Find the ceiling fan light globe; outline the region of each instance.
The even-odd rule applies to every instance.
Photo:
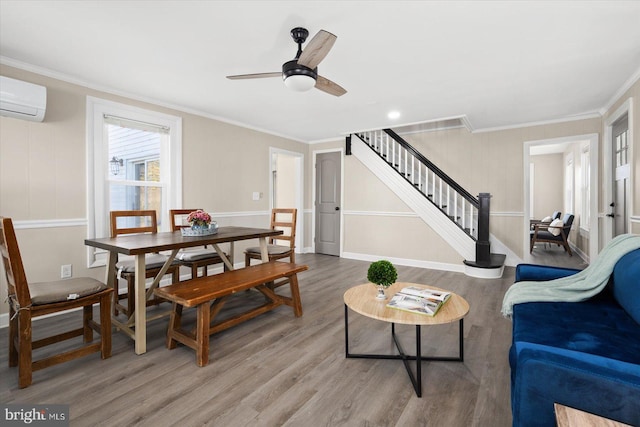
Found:
[[[304,92],[309,90],[313,88],[316,84],[316,80],[312,76],[306,75],[291,75],[284,78],[284,83],[286,87],[292,90],[299,92]]]

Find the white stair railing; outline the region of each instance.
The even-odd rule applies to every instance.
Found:
[[[477,202],[475,203],[447,182],[442,176],[432,169],[423,161],[384,131],[377,130],[358,133],[357,136],[363,141],[411,184],[415,189],[421,193],[467,233],[476,240],[478,236],[478,211]]]

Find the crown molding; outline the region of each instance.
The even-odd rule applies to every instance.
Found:
[[[215,115],[202,111],[176,104],[167,103],[154,98],[146,97],[123,91],[118,90],[89,81],[42,67],[22,62],[8,57],[0,55],[0,64],[41,75],[90,89],[122,97],[137,101],[178,111],[226,123],[232,125],[290,140],[306,144],[309,142],[292,136],[276,132],[258,127],[242,122]]]
[[[640,66],[625,83],[616,91],[607,104],[600,109],[599,112],[603,117],[609,109],[611,109],[614,104],[623,97],[626,92],[640,79]]]

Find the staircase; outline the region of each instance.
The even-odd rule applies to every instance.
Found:
[[[463,188],[391,129],[355,133],[347,139],[347,154],[353,154],[376,175],[426,223],[430,226],[464,258],[465,273],[471,276],[492,278],[501,277],[504,265],[505,255],[490,253],[489,224],[490,194],[482,193],[476,198]]]

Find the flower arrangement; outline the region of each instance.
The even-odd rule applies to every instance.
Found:
[[[191,226],[208,226],[211,222],[211,216],[206,212],[202,210],[197,210],[189,214],[187,218],[187,222],[191,224]]]

